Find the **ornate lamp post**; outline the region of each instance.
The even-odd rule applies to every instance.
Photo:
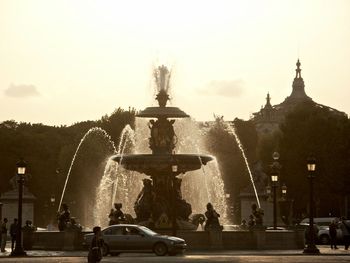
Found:
[[[283,183],[282,187],[281,188],[282,196],[282,200],[285,201],[286,200],[287,190],[287,186]]]
[[[271,177],[273,192],[273,229],[276,230],[277,228],[277,205],[276,190],[278,186],[278,173],[276,173],[272,172]]]
[[[16,242],[15,249],[11,252],[11,256],[26,256],[26,253],[23,248],[22,243],[22,213],[23,193],[23,188],[24,178],[26,171],[26,166],[27,168],[26,162],[22,159],[15,165],[17,166],[18,184],[18,223],[16,237]]]
[[[307,165],[309,184],[309,215],[309,241],[306,248],[304,248],[303,253],[310,254],[319,254],[320,252],[318,248],[316,247],[314,238],[315,236],[314,222],[313,218],[314,214],[314,210],[313,191],[313,178],[315,177],[314,173],[316,168],[316,159],[313,157],[309,157],[307,160]]]
[[[173,209],[172,218],[172,235],[175,236],[177,235],[177,231],[176,216],[176,200],[175,198],[176,194],[175,183],[176,177],[175,175],[178,171],[178,165],[176,164],[172,164],[171,168],[174,175],[172,179],[172,189],[173,187],[172,200],[173,204],[172,211]]]
[[[274,161],[271,168],[272,168],[271,171],[270,177],[271,175],[271,180],[273,191],[273,229],[276,230],[277,228],[277,201],[276,190],[278,186],[279,172],[280,165],[278,161],[280,156],[278,152],[274,152],[272,156]]]

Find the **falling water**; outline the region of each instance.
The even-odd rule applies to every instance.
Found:
[[[236,132],[236,129],[233,122],[231,127],[231,125],[227,125],[227,129],[229,133],[233,135],[241,152],[242,155],[245,162],[246,167],[248,171],[253,188],[257,202],[259,208],[261,208],[261,207],[257,191],[252,173],[250,169],[250,168],[247,157],[246,157],[244,149],[242,144]]]
[[[114,161],[108,160],[107,164],[106,164],[103,176],[96,192],[96,207],[94,210],[94,222],[96,225],[105,226],[108,222],[108,217],[109,211],[113,205],[114,202],[119,202],[123,204],[123,212],[134,215],[133,207],[137,194],[141,191],[142,177],[131,171],[125,170],[121,165]],[[126,153],[130,153],[134,151],[135,147],[135,134],[129,125],[126,125],[121,133],[120,140],[116,153],[122,156]],[[110,195],[105,193],[112,193]]]
[[[214,206],[216,210],[221,216],[221,223],[228,223],[227,212],[227,207],[224,189],[224,185],[218,165],[217,160],[215,159],[208,163],[199,170],[188,172],[180,177],[183,178],[182,187],[183,198],[191,204],[193,213],[202,213],[206,210],[205,206],[210,201]],[[201,131],[196,122],[190,119],[184,119],[175,122],[175,128],[179,139],[176,149],[178,153],[195,153],[210,154],[207,149],[204,139],[204,135]]]
[[[102,137],[106,138],[111,142],[112,142],[111,139],[107,132],[104,130],[98,127],[94,127],[90,129],[89,129],[82,138],[79,143],[74,154],[68,171],[63,189],[59,204],[58,209],[59,212],[64,196],[71,172],[73,166],[78,153],[81,146],[89,135],[93,134],[97,134],[102,136]],[[115,147],[113,143],[112,143],[113,149],[115,152]]]

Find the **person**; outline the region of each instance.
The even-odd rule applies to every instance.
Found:
[[[205,213],[205,215],[207,219],[205,227],[205,230],[213,229],[217,229],[221,228],[219,221],[220,214],[217,213],[214,209],[212,204],[210,203],[208,203],[207,206],[207,210]]]
[[[304,234],[305,240],[305,244],[310,244],[311,240],[310,230],[310,226],[308,226],[305,230]],[[317,225],[317,224],[314,223],[313,226],[313,241],[315,242],[317,239],[319,228]]]
[[[15,250],[14,249],[15,244],[16,240],[16,236],[18,228],[18,222],[17,218],[15,218],[13,223],[10,225],[10,229],[11,243],[11,251]]]
[[[347,250],[348,250],[350,242],[350,227],[347,222],[346,223],[345,217],[341,217],[341,223],[340,221],[339,226],[342,232],[344,245],[346,251]]]
[[[6,247],[7,231],[8,231],[7,226],[8,219],[4,217],[3,222],[1,225],[1,252],[6,252],[5,247]]]
[[[63,231],[67,228],[67,224],[70,223],[70,213],[69,208],[67,204],[62,204],[63,210],[63,211],[59,213],[58,218],[58,225],[59,231]]]
[[[96,225],[93,229],[93,231],[94,235],[90,245],[88,256],[88,261],[89,263],[93,263],[100,262],[102,258],[102,251],[101,251],[103,244],[103,240],[101,237],[101,227],[97,226]]]
[[[28,250],[32,249],[33,241],[33,232],[35,232],[37,230],[35,226],[34,227],[31,220],[27,220],[26,219],[25,224],[22,229],[23,237],[23,248]]]
[[[336,219],[332,220],[332,221],[329,226],[329,230],[330,240],[331,249],[338,249],[337,244],[337,233],[338,223]]]

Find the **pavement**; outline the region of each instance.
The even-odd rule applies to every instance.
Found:
[[[301,250],[257,250],[203,251],[191,251],[187,252],[183,255],[173,256],[158,257],[153,254],[135,253],[125,253],[115,257],[108,256],[103,258],[101,262],[121,262],[125,263],[138,262],[224,262],[231,262],[235,263],[250,262],[261,262],[272,263],[276,262],[289,263],[300,263],[323,262],[336,263],[350,262],[350,250],[344,250],[343,246],[336,250],[332,250],[327,246],[318,246],[321,253],[320,255],[304,255]],[[11,248],[7,247],[8,252],[0,253],[0,263],[6,262],[19,263],[35,262],[42,263],[51,262],[55,263],[62,262],[70,262],[74,263],[83,262],[87,262],[87,251],[49,251],[37,250],[27,251],[27,257],[21,258],[9,257]]]

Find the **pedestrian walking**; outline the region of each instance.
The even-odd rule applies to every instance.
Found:
[[[330,240],[331,249],[338,249],[337,244],[337,236],[338,220],[336,219],[332,220],[332,221],[329,226],[329,230]]]
[[[350,227],[346,221],[344,216],[343,218],[342,216],[339,226],[342,232],[343,238],[345,249],[346,250],[348,250],[350,242]]]
[[[13,223],[10,225],[10,229],[11,243],[11,253],[14,249],[16,240],[16,236],[18,229],[18,222],[17,218],[15,218]]]
[[[102,252],[103,240],[101,237],[101,229],[99,226],[95,226],[93,229],[94,236],[90,245],[88,256],[88,261],[89,263],[93,263],[100,262],[102,258]]]
[[[9,219],[5,218],[4,217],[3,222],[1,225],[1,252],[6,252],[5,247],[6,247],[7,233],[8,229],[7,228],[7,224],[8,220]]]

